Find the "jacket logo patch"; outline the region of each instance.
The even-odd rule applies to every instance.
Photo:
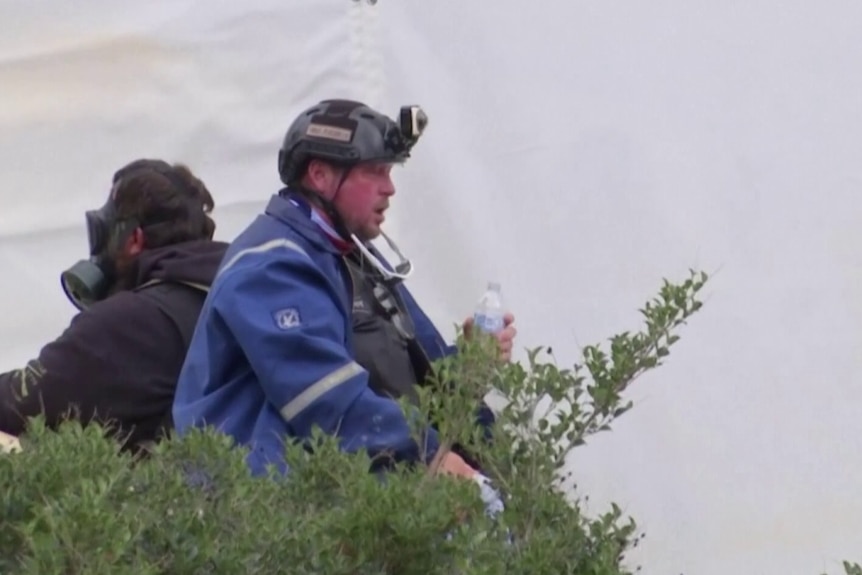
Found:
[[[276,325],[279,329],[286,330],[292,329],[301,326],[301,317],[297,308],[286,308],[276,311],[273,315]]]

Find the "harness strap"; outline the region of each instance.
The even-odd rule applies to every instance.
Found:
[[[200,311],[209,289],[207,285],[186,281],[153,279],[137,287],[134,291],[153,301],[175,326],[182,340],[184,354],[189,348]],[[157,430],[157,434],[166,435],[174,427],[171,408],[167,410]],[[175,289],[180,286],[184,288]]]

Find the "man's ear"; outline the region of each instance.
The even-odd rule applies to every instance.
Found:
[[[332,199],[329,197],[333,192],[334,185],[333,182],[337,175],[336,171],[333,167],[326,163],[317,159],[312,159],[308,164],[305,177],[305,185],[316,191],[328,199]]]
[[[141,253],[145,247],[145,236],[143,231],[140,227],[136,227],[129,235],[124,246],[124,252],[130,256],[135,256]]]

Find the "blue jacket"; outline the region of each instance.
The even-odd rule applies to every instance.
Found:
[[[203,308],[179,378],[173,409],[174,424],[179,435],[193,426],[211,425],[252,449],[247,462],[257,475],[272,463],[284,474],[283,442],[286,437],[306,438],[316,425],[328,434],[337,435],[342,449],[352,452],[364,447],[371,456],[387,452],[399,461],[431,461],[439,446],[436,432],[428,426],[420,447],[413,439],[401,408],[394,400],[378,396],[368,387],[368,373],[353,360],[351,336],[351,302],[345,268],[337,249],[305,211],[280,195],[273,195],[264,211],[230,245]],[[416,327],[416,338],[431,361],[454,352],[402,283],[401,294]]]

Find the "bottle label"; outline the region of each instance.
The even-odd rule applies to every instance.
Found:
[[[474,317],[474,325],[481,330],[488,333],[497,333],[503,330],[503,319],[502,315],[493,314],[495,315],[481,314],[477,313]]]

